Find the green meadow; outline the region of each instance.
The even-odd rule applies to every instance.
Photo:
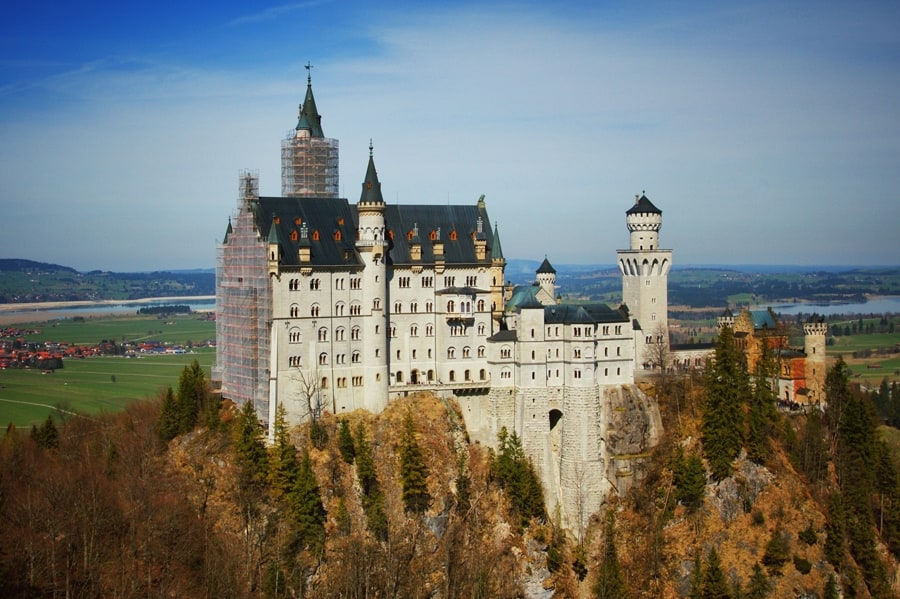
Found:
[[[156,397],[168,386],[176,387],[183,368],[196,359],[208,375],[215,358],[215,348],[197,346],[188,353],[172,355],[140,354],[136,357],[98,356],[81,359],[65,359],[63,368],[47,374],[35,369],[0,369],[0,423],[5,428],[10,422],[19,428],[29,428],[44,421],[49,414],[60,419],[72,417],[72,413],[88,416],[104,412],[119,411],[132,400]],[[187,316],[159,319],[153,316],[97,317],[82,321],[66,320],[18,326],[40,329],[40,333],[23,336],[28,341],[46,340],[76,344],[94,345],[104,340],[114,340],[118,343],[151,339],[172,344],[200,344],[215,337],[215,323]]]

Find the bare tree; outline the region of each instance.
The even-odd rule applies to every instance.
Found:
[[[305,419],[312,421],[318,420],[322,413],[324,406],[324,402],[317,369],[305,371],[298,367],[291,378],[298,383],[297,384],[299,399],[306,407],[306,412],[301,416]]]
[[[668,390],[674,371],[674,366],[671,362],[671,352],[669,343],[668,330],[663,325],[659,324],[653,331],[653,343],[648,346],[648,355],[653,365],[660,390],[664,392]]]

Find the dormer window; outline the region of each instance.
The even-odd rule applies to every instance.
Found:
[[[450,234],[450,240],[452,241],[456,241],[457,239],[457,234],[456,230],[452,230]]]
[[[313,241],[319,241],[320,235],[318,229],[315,229],[313,232],[311,237]]]
[[[438,239],[437,234],[438,233],[434,230],[432,230],[429,235],[430,240],[433,241],[437,240]]]
[[[298,233],[296,229],[295,229],[291,231],[290,237],[291,241],[295,241],[294,242],[298,241],[298,237],[299,237]]]
[[[341,232],[340,230],[336,230],[334,233],[333,237],[335,241],[340,241],[342,238]]]

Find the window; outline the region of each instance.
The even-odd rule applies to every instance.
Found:
[[[353,316],[357,316],[361,314],[361,304],[357,302],[355,302],[350,305],[350,315]]]
[[[356,290],[361,289],[361,278],[359,277],[354,277],[350,279],[350,289],[352,290]]]
[[[485,302],[483,299],[479,299],[477,303],[477,310],[482,313],[485,309]]]
[[[484,357],[486,352],[486,348],[483,346],[479,346],[477,350],[477,356],[480,358]]]
[[[486,328],[484,324],[485,323],[479,323],[477,330],[479,336],[483,336],[485,333]]]
[[[454,287],[455,285],[455,277],[453,276],[445,276],[444,279],[444,286],[447,287]]]
[[[433,286],[433,277],[431,276],[422,276],[421,279],[421,286],[424,288]]]
[[[608,335],[609,333],[609,326],[603,326],[602,329],[602,334],[604,335]]]
[[[340,277],[335,279],[335,289],[338,290],[343,290],[344,288],[344,283],[345,281],[343,277]]]
[[[389,336],[392,338],[396,338],[397,334],[397,330],[396,325],[392,324],[391,323],[389,330]]]
[[[328,361],[327,357],[327,353],[323,352],[319,355],[319,365],[327,365]]]
[[[477,286],[477,276],[471,275],[466,277],[466,286],[470,287],[474,287]]]
[[[510,369],[506,368],[504,368],[501,372],[500,378],[503,379],[511,379],[511,373]]]
[[[463,358],[470,358],[470,347],[466,346],[467,347],[464,347],[462,351],[463,355]]]
[[[292,304],[290,308],[290,317],[294,318],[299,316],[299,305],[297,304]]]
[[[580,359],[581,357],[581,349],[579,348],[575,348],[574,351],[574,356],[572,356],[576,359]]]
[[[318,290],[320,287],[320,279],[316,278],[310,280],[309,287],[310,290]]]
[[[451,313],[455,312],[455,304],[454,300],[449,300],[447,304],[447,313]]]
[[[401,313],[402,311],[402,304],[400,301],[396,301],[394,305],[394,312],[397,313]]]
[[[360,332],[361,330],[359,326],[354,326],[351,330],[351,340],[359,340],[360,338]]]
[[[616,327],[615,325],[615,334],[617,335],[621,335],[622,327],[621,325],[617,325]]]
[[[455,348],[450,346],[447,350],[447,358],[450,359],[454,359],[455,357]]]
[[[398,278],[398,286],[401,288],[409,288],[410,286],[410,277],[406,276],[403,276]]]
[[[327,328],[323,327],[321,327],[318,332],[318,340],[323,342],[328,340],[328,333]]]
[[[344,303],[341,302],[335,305],[335,310],[334,315],[337,316],[343,316],[344,314]]]
[[[469,381],[471,381],[471,375],[470,370],[466,369],[464,372],[464,380],[468,382]]]
[[[289,359],[289,366],[294,367],[300,367],[301,365],[301,356],[290,356]]]
[[[322,389],[327,389],[328,387],[328,378],[326,377],[322,377],[320,387]]]
[[[453,382],[456,380],[455,377],[455,372],[454,370],[450,370],[449,373],[449,379],[452,383]]]
[[[345,329],[341,327],[340,327],[335,330],[335,341],[344,341],[345,333]]]
[[[418,328],[416,324],[412,324],[410,328],[410,336],[414,337],[418,336]]]
[[[379,298],[375,298],[373,301],[373,309],[376,310],[380,310],[380,300]]]
[[[573,371],[573,374],[575,379],[580,379],[581,377],[581,371],[577,369]]]
[[[363,377],[361,376],[356,376],[352,377],[352,385],[355,387],[362,386],[363,384]]]
[[[413,301],[410,305],[410,311],[413,313],[417,313],[417,302]]]
[[[300,343],[301,341],[301,333],[300,328],[294,327],[289,330],[289,342],[293,344]]]
[[[358,351],[354,351],[351,356],[351,362],[354,363],[359,363],[360,361],[360,352]]]
[[[425,333],[427,337],[432,337],[434,334],[434,329],[432,324],[427,324],[426,327],[426,333]]]
[[[511,348],[508,346],[501,347],[500,355],[501,353],[501,358],[510,358],[511,356]]]
[[[318,317],[320,312],[320,308],[319,308],[318,304],[313,304],[310,308],[310,316],[314,317]]]

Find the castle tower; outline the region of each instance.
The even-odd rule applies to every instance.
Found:
[[[806,383],[808,391],[808,399],[810,403],[824,403],[826,399],[825,394],[825,383],[827,366],[826,357],[826,341],[828,326],[822,317],[814,314],[804,325],[804,346],[806,357]]]
[[[282,143],[282,197],[339,197],[339,148],[337,139],[325,138],[321,124],[321,117],[318,113],[311,86],[311,75],[308,74],[307,90],[304,102],[299,106],[297,126],[289,131]],[[313,65],[307,64],[305,69],[309,72]]]
[[[373,148],[370,141],[370,155],[366,174],[357,208],[358,224],[356,247],[363,259],[365,266],[362,272],[363,314],[368,314],[364,335],[366,360],[358,367],[364,371],[365,408],[376,413],[385,409],[389,390],[387,334],[388,312],[386,256],[388,245],[386,237],[385,206],[372,153]]]
[[[667,291],[667,277],[672,263],[672,250],[659,249],[659,233],[662,223],[662,213],[645,195],[635,196],[635,203],[626,213],[626,224],[630,233],[630,249],[617,251],[618,264],[623,277],[623,302],[628,308],[635,324],[635,352],[636,368],[655,367],[660,357],[668,354]]]
[[[493,331],[500,331],[506,299],[504,295],[505,283],[505,267],[506,261],[503,255],[497,222],[495,224],[490,252],[490,258],[491,262],[490,273],[491,278],[490,297],[492,317],[492,323]]]
[[[556,279],[556,271],[545,257],[542,263],[536,271],[536,279],[541,289],[540,300],[542,304],[547,305],[556,303],[556,291],[555,287]]]

